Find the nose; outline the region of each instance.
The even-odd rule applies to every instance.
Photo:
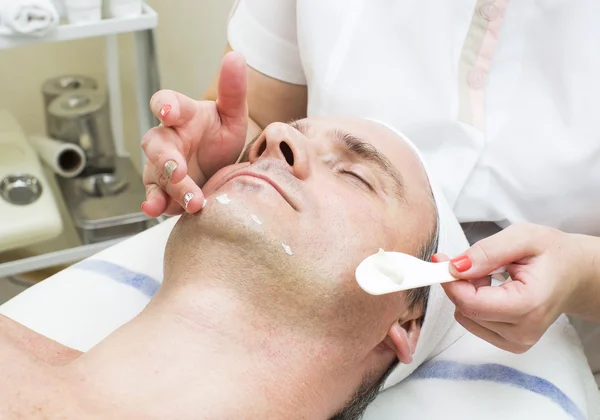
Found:
[[[297,130],[284,123],[273,123],[264,128],[261,138],[258,139],[252,147],[249,154],[249,159],[250,163],[254,163],[258,159],[265,158],[280,159],[286,163],[291,173],[296,177],[300,179],[306,179],[309,174],[309,154],[307,138]]]

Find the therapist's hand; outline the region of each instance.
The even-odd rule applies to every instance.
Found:
[[[217,101],[197,101],[179,93],[169,90],[161,90],[151,98],[150,107],[155,116],[161,121],[161,125],[152,129],[143,137],[142,146],[147,159],[143,174],[143,180],[146,187],[146,200],[142,205],[142,209],[149,217],[157,217],[163,214],[174,215],[184,212],[195,213],[203,207],[204,196],[200,187],[219,169],[236,161],[242,150],[245,143],[248,120],[246,65],[243,55],[231,51],[223,59],[220,70]]]
[[[512,226],[475,244],[463,254],[451,260],[450,271],[454,276],[469,281],[456,281],[442,285],[449,298],[456,306],[455,318],[464,327],[475,335],[502,349],[515,353],[523,353],[535,344],[561,313],[568,312],[580,303],[584,280],[586,276],[580,244],[576,237],[550,228],[528,224],[521,224]],[[490,287],[491,278],[486,275],[502,266],[506,267],[511,279],[497,287]],[[446,256],[438,255],[433,258],[438,261],[447,260]]]

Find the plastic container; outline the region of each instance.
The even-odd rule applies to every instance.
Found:
[[[107,3],[108,13],[110,17],[117,18],[124,18],[137,17],[141,15],[142,13],[143,0],[105,0]]]
[[[87,23],[100,21],[102,18],[102,0],[64,0],[64,4],[68,21],[73,24],[82,23]]]

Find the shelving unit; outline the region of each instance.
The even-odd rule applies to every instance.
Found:
[[[121,238],[94,244],[82,245],[65,250],[50,252],[35,256],[21,259],[0,264],[0,277],[7,277],[55,266],[74,263],[82,259],[86,258],[128,238],[126,237]]]
[[[131,18],[116,18],[104,19],[97,22],[82,24],[64,24],[58,27],[56,30],[41,38],[0,34],[0,49],[2,50],[35,44],[67,41],[92,37],[105,36],[151,29],[156,28],[158,21],[158,14],[145,3],[143,12],[140,16]]]
[[[119,56],[117,34],[133,33],[135,57],[137,114],[140,133],[144,133],[159,123],[152,114],[148,106],[152,94],[160,88],[158,67],[153,29],[158,25],[158,14],[149,6],[144,3],[143,12],[139,17],[125,18],[112,18],[85,24],[63,24],[45,37],[39,38],[0,34],[0,50],[4,50],[37,44],[68,41],[94,37],[105,37],[106,80],[111,114],[111,121],[117,156],[128,156],[125,147],[123,125],[122,100],[119,71]],[[26,272],[74,262],[92,255],[126,238],[118,239],[90,245],[80,245],[13,261],[0,263],[0,278]],[[146,159],[140,149],[142,165]]]

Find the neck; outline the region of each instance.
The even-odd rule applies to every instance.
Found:
[[[354,389],[350,386],[340,392],[340,384],[351,384],[360,380],[350,376],[358,368],[350,369],[352,362],[344,363],[342,347],[320,341],[303,330],[278,325],[273,321],[254,316],[256,312],[249,304],[226,290],[211,286],[202,288],[198,285],[211,283],[196,280],[193,286],[182,285],[163,287],[142,313],[76,361],[76,373],[94,386],[93,395],[103,395],[110,401],[124,401],[113,408],[122,411],[130,407],[135,411],[141,408],[157,418],[197,418],[199,412],[206,418],[327,418]]]

